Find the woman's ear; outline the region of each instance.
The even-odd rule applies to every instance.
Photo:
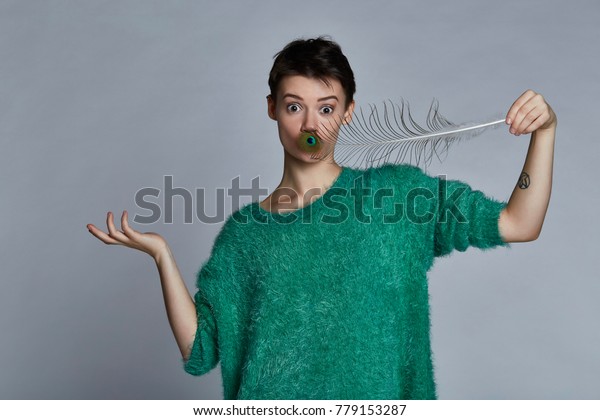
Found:
[[[272,96],[273,95],[267,95],[268,116],[273,120],[277,121],[275,112],[276,106],[275,101]]]
[[[354,112],[355,104],[354,99],[348,106],[344,114],[344,115],[342,123],[344,125],[348,124],[352,121],[352,117]]]

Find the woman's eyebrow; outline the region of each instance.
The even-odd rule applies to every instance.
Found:
[[[283,98],[289,97],[294,99],[301,100],[303,99],[299,96],[291,93],[287,93],[283,95]]]
[[[289,97],[295,99],[302,101],[304,99],[303,98],[297,95],[291,93],[287,93],[283,95],[283,98]],[[317,101],[321,102],[333,99],[337,101],[339,101],[338,97],[334,95],[333,95],[325,97],[321,98],[320,97]]]
[[[339,101],[337,97],[338,96],[332,95],[330,96],[329,96],[318,99],[318,101],[326,101],[332,99],[337,100],[335,101]]]

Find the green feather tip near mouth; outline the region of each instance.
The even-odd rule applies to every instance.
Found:
[[[315,153],[320,151],[322,147],[322,142],[320,138],[316,135],[308,132],[303,132],[299,137],[298,143],[300,148],[304,151],[308,153]]]

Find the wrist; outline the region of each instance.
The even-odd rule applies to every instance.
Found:
[[[535,131],[544,131],[546,132],[555,131],[557,126],[557,119],[555,114],[551,109],[551,117],[549,121],[537,130]]]
[[[161,265],[159,264],[166,259],[168,259],[172,257],[170,249],[166,243],[165,244],[155,251],[151,256],[155,261],[157,265]]]
[[[531,139],[536,138],[541,138],[546,139],[550,138],[553,139],[555,138],[556,128],[557,125],[555,121],[548,126],[549,127],[539,128],[532,133],[536,135]]]
[[[555,131],[557,126],[557,124],[556,120],[552,122],[552,123],[545,127],[539,129],[537,130],[546,131]]]

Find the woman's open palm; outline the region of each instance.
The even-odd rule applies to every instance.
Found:
[[[146,253],[156,259],[159,254],[167,248],[167,243],[160,235],[152,232],[142,233],[131,228],[128,223],[128,218],[127,211],[124,211],[121,218],[121,230],[117,229],[114,223],[114,217],[112,212],[108,212],[107,217],[107,221],[108,233],[99,229],[92,224],[88,224],[87,227],[90,233],[106,244],[113,245],[123,245],[127,247],[139,250]]]

